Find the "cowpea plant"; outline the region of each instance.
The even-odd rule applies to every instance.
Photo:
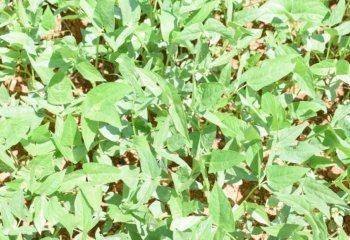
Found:
[[[350,1],[308,0],[26,0],[1,0],[0,6],[0,239],[275,239],[347,239],[350,234],[349,186],[350,174],[350,90]]]

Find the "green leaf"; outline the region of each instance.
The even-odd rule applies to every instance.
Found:
[[[307,201],[307,196],[303,195],[303,196],[294,195],[279,193],[277,193],[277,198],[285,204],[293,208],[297,213],[302,214],[308,214],[312,209],[312,208],[308,200]]]
[[[19,45],[24,48],[27,52],[27,53],[31,54],[36,55],[35,43],[34,43],[33,39],[26,34],[25,33],[17,32],[13,32],[3,35],[1,35],[0,38],[1,39],[13,45]]]
[[[235,35],[235,31],[232,29],[227,27],[219,21],[213,18],[209,18],[205,23],[204,27],[204,31],[206,32],[213,33],[217,33],[224,37],[226,39],[231,40],[229,41],[234,41]]]
[[[124,1],[118,1],[119,8],[121,9],[122,19],[123,25],[126,26],[132,26],[136,24],[139,20],[141,16],[141,9],[138,3],[138,1],[134,0],[126,0]]]
[[[46,8],[43,15],[42,25],[46,30],[50,30],[55,28],[56,26],[56,22],[55,17],[52,12],[51,13],[50,7],[46,7]]]
[[[180,231],[184,231],[191,228],[195,225],[199,223],[203,218],[202,216],[189,216],[187,217],[183,217],[177,218],[172,221],[170,226],[170,230],[174,231],[176,230]]]
[[[16,220],[12,214],[10,210],[11,209],[7,202],[2,198],[1,197],[0,202],[2,207],[0,209],[1,214],[2,224],[4,228],[3,230],[5,234],[13,229],[17,225],[17,221]]]
[[[269,59],[264,61],[261,65],[257,67],[253,67],[249,69],[243,74],[241,79],[242,83],[245,82],[254,90],[256,91],[277,81],[281,79],[293,71],[296,64],[292,63],[293,56],[288,55],[286,56],[280,56],[273,59]],[[278,69],[278,71],[275,70]]]
[[[164,40],[165,41],[169,42],[170,36],[172,32],[175,28],[176,24],[176,19],[174,15],[167,11],[163,11],[162,9],[160,16],[160,27],[162,36]]]
[[[331,204],[346,205],[344,201],[335,193],[331,190],[329,188],[313,179],[308,178],[304,181],[303,185],[303,189],[306,194],[315,196],[317,198],[321,201],[323,201],[329,204]]]
[[[262,227],[263,230],[267,232],[270,236],[272,236],[280,238],[287,238],[293,236],[293,234],[297,231],[301,229],[302,228],[298,225],[294,224],[276,224],[266,227]]]
[[[6,153],[4,148],[0,146],[0,167],[1,171],[6,172],[11,172],[15,170],[16,168],[14,164],[14,162]]]
[[[198,92],[200,99],[198,100],[200,104],[199,109],[199,111],[211,110],[217,103],[220,99],[224,91],[224,88],[222,84],[212,82],[214,83],[204,83],[199,85],[199,90]]]
[[[31,26],[29,20],[28,16],[26,12],[26,10],[23,4],[23,2],[24,1],[20,0],[17,2],[18,12],[20,20],[24,27],[29,28]]]
[[[7,149],[21,141],[21,139],[25,137],[30,127],[30,123],[31,119],[25,116],[23,117],[16,117],[8,119],[0,119],[0,139],[5,149]]]
[[[315,98],[315,86],[314,77],[310,69],[306,64],[301,58],[297,58],[295,59],[296,65],[294,71],[293,70],[295,80],[297,81],[299,87],[312,98]]]
[[[101,74],[91,63],[84,59],[80,58],[77,62],[76,64],[76,68],[83,77],[84,78],[88,80],[92,83],[94,84],[96,82],[102,82],[106,81],[102,76]]]
[[[213,151],[210,156],[209,163],[209,173],[213,173],[219,171],[225,170],[232,167],[237,165],[241,162],[245,160],[245,156],[237,152],[236,152],[229,150],[216,150],[218,151]]]
[[[130,87],[126,84],[120,83],[110,82],[112,83],[106,83],[99,85],[91,90],[87,95],[83,105],[83,116],[88,119],[95,121],[104,122],[116,127],[120,127],[121,126],[119,114],[118,113],[115,104],[127,94],[131,91]]]
[[[62,134],[62,139],[61,141],[63,145],[69,146],[76,145],[80,145],[81,141],[81,137],[80,133],[78,129],[78,125],[75,119],[75,118],[70,115],[68,115],[64,124],[64,126]]]
[[[285,111],[278,98],[270,93],[268,92],[262,96],[261,102],[261,106],[263,111],[268,114],[271,114],[273,119],[272,120],[271,129],[274,130],[278,130],[289,126],[289,124],[286,120],[286,116]]]
[[[100,209],[102,201],[102,190],[100,186],[92,186],[88,184],[83,184],[79,186],[82,194],[84,198],[92,209],[95,211],[97,211]]]
[[[195,23],[185,27],[181,32],[178,32],[174,33],[173,41],[176,42],[189,41],[197,39],[199,39],[202,34],[204,31],[204,29],[203,24],[199,23]]]
[[[300,164],[306,161],[311,157],[316,154],[318,154],[323,150],[314,145],[306,142],[299,142],[298,144],[290,146],[277,150],[277,154],[278,154],[280,159],[287,162],[296,163]]]
[[[63,180],[66,170],[65,170],[52,174],[45,179],[34,191],[36,194],[43,195],[50,195],[56,191],[60,186],[63,181]]]
[[[348,75],[350,73],[350,69],[349,62],[345,60],[339,60],[336,64],[336,74],[339,75]]]
[[[84,117],[82,117],[81,120],[81,124],[82,136],[84,141],[84,145],[85,145],[87,150],[90,150],[91,146],[92,148],[92,144],[94,141],[95,135],[97,134],[98,128],[98,123],[88,119]]]
[[[233,231],[235,227],[233,215],[230,204],[228,200],[222,190],[217,183],[215,183],[210,193],[208,202],[209,204],[209,211],[213,219],[213,222],[219,227],[228,232],[229,232]]]
[[[277,142],[277,146],[281,148],[284,147],[291,146],[294,144],[294,140],[301,134],[308,125],[308,124],[309,123],[305,122],[301,124],[296,126],[291,126],[293,127],[283,129],[277,132],[276,136],[278,140]]]
[[[324,217],[322,213],[311,213],[306,216],[306,220],[310,223],[312,229],[313,237],[314,240],[319,239],[327,239],[328,233],[326,224],[324,220]]]
[[[218,6],[219,2],[218,0],[213,0],[215,1],[209,1],[204,4],[195,14],[193,14],[187,24],[189,25],[192,24],[199,23],[203,22],[214,9]]]
[[[139,156],[141,164],[141,168],[143,172],[144,172],[148,175],[153,178],[159,176],[161,171],[155,158],[153,155],[149,146],[146,138],[141,136],[134,136],[133,141],[134,146]]]
[[[346,35],[350,33],[350,21],[346,21],[342,23],[341,24],[334,28],[337,32],[339,36],[343,36]]]
[[[118,181],[121,177],[121,170],[116,167],[108,165],[96,163],[85,163],[83,166],[83,171],[91,185],[99,185]]]
[[[75,215],[79,221],[79,228],[83,230],[83,231],[87,236],[88,231],[94,226],[93,223],[93,219],[92,215],[93,211],[92,210],[88,204],[86,199],[81,192],[78,192],[74,202]]]
[[[51,104],[57,105],[70,103],[73,99],[73,97],[71,87],[71,82],[69,78],[62,72],[58,72],[53,76],[48,85],[48,91],[47,89],[48,98],[48,102]]]
[[[268,180],[268,184],[273,188],[277,190],[279,190],[286,187],[291,185],[300,180],[309,170],[310,169],[296,166],[287,166],[271,165],[266,167],[266,175]]]
[[[294,102],[288,106],[288,109],[291,114],[292,114],[293,118],[297,119],[304,120],[317,116],[317,112],[321,111],[322,110],[323,112],[327,112],[327,109],[325,105],[321,105],[320,103],[312,101],[297,101],[299,102]],[[324,104],[323,101],[322,104]]]
[[[32,202],[34,209],[34,225],[37,230],[39,233],[40,234],[44,229],[45,223],[46,225],[45,212],[47,208],[47,204],[48,204],[46,199],[45,196],[37,196],[36,198],[35,196],[33,203]]]
[[[332,59],[327,59],[329,60],[324,60],[311,66],[311,68],[310,68],[312,72],[313,73],[320,76],[326,76],[334,73],[336,68],[336,60]]]
[[[99,25],[103,27],[107,31],[105,32],[110,32],[114,31],[115,25],[114,11],[114,7],[115,1],[113,0],[98,0],[100,1],[95,1],[97,2],[93,15],[94,20],[96,20]]]
[[[324,22],[329,25],[332,26],[333,26],[341,22],[345,13],[346,7],[346,5],[345,0],[342,0],[338,1],[336,8],[332,11],[329,17]]]

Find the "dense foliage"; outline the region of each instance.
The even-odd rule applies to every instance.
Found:
[[[0,239],[268,239],[346,239],[350,232],[350,167],[350,103],[349,99],[350,69],[350,1],[305,0],[61,0],[1,0],[0,8]]]

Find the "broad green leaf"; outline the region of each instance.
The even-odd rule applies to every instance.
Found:
[[[2,143],[5,149],[6,149],[16,144],[21,141],[21,139],[25,137],[30,127],[31,122],[31,118],[25,117],[13,117],[15,118],[5,119],[0,119],[0,133],[1,145]]]
[[[44,12],[42,21],[42,25],[46,30],[50,30],[55,28],[56,26],[56,22],[55,17],[51,11],[50,8],[51,7],[47,7]]]
[[[82,169],[71,172],[65,175],[62,183],[60,189],[59,187],[59,191],[64,192],[68,192],[75,188],[77,186],[82,184],[86,182],[86,176],[83,170]]]
[[[236,152],[229,150],[218,150],[212,152],[209,159],[209,173],[213,173],[219,171],[225,170],[239,164],[241,162],[245,160],[245,156],[237,152]]]
[[[196,13],[191,16],[189,22],[186,24],[192,24],[199,23],[203,22],[214,9],[218,6],[219,2],[218,0],[213,0],[215,1],[209,1],[204,4]]]
[[[81,120],[81,127],[82,135],[84,142],[85,147],[86,145],[86,149],[90,150],[91,147],[93,142],[94,142],[95,135],[97,134],[98,130],[98,123],[88,119],[84,117],[82,117]]]
[[[285,204],[289,206],[294,209],[297,213],[302,214],[308,214],[312,209],[312,208],[305,195],[301,196],[297,195],[293,195],[281,193],[277,193],[277,198]]]
[[[325,23],[331,26],[333,26],[341,22],[345,13],[346,7],[346,5],[345,0],[341,0],[339,1],[338,2],[336,8],[332,11],[329,17],[330,18],[326,18]]]
[[[210,33],[216,33],[220,34],[223,38],[227,39],[233,42],[235,37],[235,31],[231,28],[226,27],[226,26],[219,21],[213,18],[210,18],[205,22],[204,27],[204,31]]]
[[[270,226],[264,227],[261,228],[268,233],[271,236],[282,238],[286,238],[290,237],[297,231],[301,229],[301,228],[299,225],[295,224],[276,224]]]
[[[213,222],[219,227],[228,232],[230,232],[234,230],[235,226],[234,220],[230,204],[228,200],[222,190],[217,183],[215,183],[210,193],[208,202],[209,204],[209,211],[213,219]]]
[[[64,178],[64,177],[66,170],[64,170],[59,172],[58,172],[51,175],[46,178],[34,191],[36,194],[45,195],[50,195],[56,191],[60,186]]]
[[[211,110],[220,99],[224,91],[224,87],[220,83],[216,83],[212,82],[214,83],[204,83],[199,85],[199,89],[198,92],[200,99],[198,100],[200,104],[199,107],[199,111]]]
[[[278,149],[277,154],[278,154],[280,159],[288,162],[300,164],[308,160],[308,159],[316,154],[318,154],[323,150],[310,143],[304,142],[299,142],[298,144],[290,146],[280,149]]]
[[[317,198],[321,201],[323,201],[329,204],[332,204],[345,205],[345,202],[335,193],[331,190],[329,188],[313,179],[308,178],[304,181],[303,185],[303,189],[306,194],[315,196]]]
[[[308,124],[309,123],[305,122],[301,124],[296,126],[291,126],[293,127],[283,129],[277,132],[276,136],[277,140],[277,144],[279,148],[285,147],[293,145],[294,141],[304,130],[308,125]]]
[[[299,102],[294,102],[289,105],[288,109],[291,114],[293,118],[297,119],[304,120],[317,116],[317,112],[321,111],[325,112],[328,110],[322,101],[322,105],[319,103],[315,101],[297,101]]]
[[[81,218],[80,220],[81,215],[79,216],[75,216],[72,214],[67,213],[61,216],[59,221],[67,230],[70,236],[72,236],[73,232],[74,229],[77,228],[81,220]]]
[[[54,196],[50,198],[47,207],[48,211],[45,212],[45,217],[50,223],[54,224],[58,222],[59,222],[60,218],[64,215],[66,211],[64,207],[62,207],[60,203],[58,198],[55,196]]]
[[[295,80],[296,80],[299,87],[310,96],[310,97],[315,98],[315,80],[313,75],[310,69],[306,64],[301,58],[297,58],[295,59],[296,65],[294,71],[293,70]]]
[[[241,79],[242,83],[245,82],[255,91],[259,90],[264,87],[276,82],[292,72],[295,66],[292,62],[293,56],[286,55],[288,56],[280,56],[273,59],[269,59],[264,61],[260,66],[250,68],[243,74]],[[278,71],[275,70],[278,69]]]
[[[0,38],[1,39],[11,44],[16,45],[16,44],[21,46],[22,47],[30,54],[36,55],[36,51],[35,44],[32,38],[27,35],[27,34],[20,32],[12,32],[4,35],[1,35]]]
[[[268,114],[271,114],[273,119],[272,120],[271,129],[274,130],[278,130],[289,126],[289,124],[286,120],[286,116],[285,111],[278,98],[270,93],[268,92],[262,96],[261,101],[261,107],[264,112]]]
[[[259,18],[264,21],[271,22],[274,18],[278,18],[283,21],[290,19],[308,22],[315,24],[319,24],[324,18],[329,11],[326,7],[321,1],[317,0],[271,0],[262,6],[263,15]]]
[[[83,166],[83,171],[87,178],[88,182],[92,185],[99,185],[118,181],[121,177],[121,170],[116,167],[109,165],[94,163],[90,162],[92,163],[85,163]]]
[[[21,0],[19,0],[17,3],[18,12],[19,18],[24,27],[28,28],[29,27],[31,26],[29,20],[28,16],[26,12],[26,10],[23,4],[23,1]]]
[[[161,169],[160,169],[156,160],[152,153],[146,138],[141,136],[134,136],[133,141],[134,146],[139,156],[141,164],[141,168],[143,172],[144,172],[151,177],[154,178],[160,175]]]
[[[118,1],[118,5],[121,11],[122,17],[122,21],[124,26],[132,26],[136,24],[139,20],[141,16],[141,9],[137,0],[125,0],[123,1]]]
[[[336,64],[336,74],[339,75],[348,75],[350,71],[350,69],[349,62],[345,60],[339,60]]]
[[[17,224],[17,222],[15,218],[12,214],[10,210],[11,209],[7,202],[3,199],[1,197],[0,201],[1,205],[2,206],[0,210],[1,214],[2,224],[4,233],[11,231]]]
[[[102,201],[102,190],[100,186],[92,186],[88,184],[83,184],[79,186],[82,194],[84,198],[92,209],[95,211],[97,211],[100,209]]]
[[[33,218],[35,228],[36,228],[40,235],[44,229],[45,223],[46,225],[45,212],[47,208],[47,204],[48,204],[46,199],[45,196],[37,196],[36,198],[35,196],[33,203],[32,202],[34,209],[34,220]]]
[[[98,0],[96,6],[94,10],[93,17],[98,23],[100,25],[107,31],[105,32],[111,32],[114,30],[115,26],[114,11],[114,7],[115,1],[113,0]]]
[[[242,10],[235,12],[234,17],[234,21],[235,23],[240,25],[244,25],[255,20],[255,19],[259,18],[262,13],[263,15],[263,12],[258,8],[246,8]]]
[[[195,39],[199,39],[199,38],[202,34],[204,31],[204,29],[203,24],[199,23],[195,23],[187,26],[180,32],[175,32],[173,37],[173,41],[175,42],[190,41]]]
[[[334,28],[337,32],[339,36],[343,36],[349,34],[350,32],[350,21],[345,21],[339,25],[338,26]]]
[[[101,74],[91,63],[84,59],[80,58],[77,62],[75,66],[76,66],[76,68],[83,77],[84,78],[88,80],[92,83],[94,84],[96,82],[102,82],[106,81],[102,76]]]
[[[310,68],[313,74],[321,76],[326,76],[334,73],[336,69],[336,60],[332,59],[328,59],[330,60],[324,60],[311,66],[311,68]]]
[[[255,203],[246,202],[244,203],[248,213],[250,214],[253,219],[260,223],[265,225],[269,225],[270,223],[270,221],[267,214],[265,210],[265,207],[257,204]]]
[[[126,84],[120,83],[110,82],[112,83],[106,83],[99,85],[91,90],[87,95],[83,105],[83,116],[88,119],[95,121],[104,122],[108,123],[113,126],[120,127],[120,118],[116,108],[115,104],[127,94],[131,91],[130,87]]]
[[[300,180],[309,170],[310,169],[296,166],[285,166],[275,165],[271,165],[266,167],[266,175],[268,180],[268,184],[272,187],[277,190],[279,190],[293,184],[294,183]]]
[[[183,217],[174,219],[171,223],[170,228],[170,230],[174,231],[175,230],[184,231],[191,228],[195,225],[199,223],[203,218],[202,216],[190,216],[186,217]]]
[[[64,123],[64,126],[62,134],[62,144],[67,146],[76,145],[80,145],[81,141],[81,137],[80,133],[78,129],[78,123],[77,125],[75,118],[70,115],[68,115]]]
[[[74,202],[75,215],[79,220],[79,227],[87,236],[88,231],[94,226],[93,223],[93,218],[92,214],[93,212],[89,205],[88,204],[86,199],[81,192],[78,192]]]
[[[1,171],[6,172],[11,172],[15,170],[16,168],[14,164],[14,161],[7,155],[6,151],[7,150],[0,146],[0,167]]]
[[[62,72],[58,72],[53,76],[48,85],[48,91],[47,89],[48,97],[48,103],[53,104],[57,105],[70,103],[73,99],[73,98],[70,79]]]
[[[165,41],[169,42],[170,37],[172,32],[175,28],[176,24],[176,19],[174,15],[167,11],[161,11],[160,18],[160,27],[162,36]]]
[[[327,239],[328,234],[327,227],[325,222],[324,217],[322,213],[315,213],[311,212],[310,214],[306,215],[306,219],[310,224],[312,229],[313,237],[314,240],[319,239]]]

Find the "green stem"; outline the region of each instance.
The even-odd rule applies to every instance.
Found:
[[[96,49],[96,53],[95,66],[96,70],[98,68],[98,64],[99,54],[99,49],[100,41],[100,37],[98,37],[97,42]]]
[[[328,43],[328,47],[327,50],[326,59],[328,59],[330,54],[330,50],[332,42],[332,38],[331,37]]]

